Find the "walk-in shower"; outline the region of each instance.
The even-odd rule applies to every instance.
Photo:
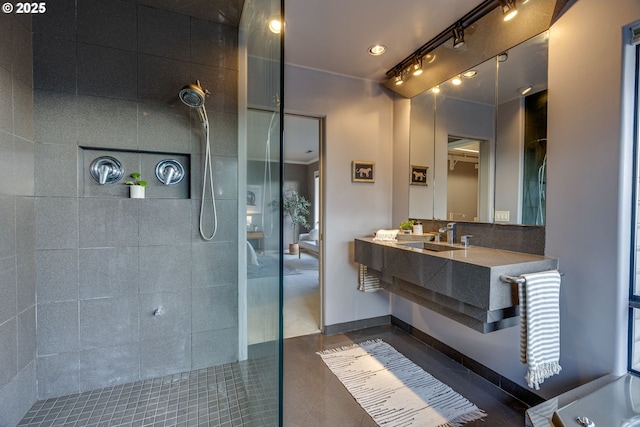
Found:
[[[183,87],[179,93],[179,97],[184,104],[192,108],[195,108],[200,121],[203,125],[205,132],[205,150],[203,164],[202,193],[201,195],[199,219],[199,230],[201,237],[205,240],[209,241],[213,239],[217,233],[218,223],[216,204],[213,182],[213,174],[211,158],[210,137],[209,123],[205,105],[205,100],[209,93],[207,90],[202,87],[198,79],[195,84],[191,83]],[[211,233],[205,233],[203,221],[205,206],[207,203],[205,199],[207,188],[208,186],[211,194],[211,210],[213,223]]]

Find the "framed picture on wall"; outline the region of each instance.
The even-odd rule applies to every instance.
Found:
[[[258,185],[247,185],[247,214],[257,214],[261,213],[262,199],[262,187]]]
[[[367,182],[371,183],[375,182],[375,163],[367,161],[352,161],[352,170],[351,174],[352,182]]]
[[[428,166],[411,165],[410,185],[419,185],[426,186],[428,185],[427,178]]]

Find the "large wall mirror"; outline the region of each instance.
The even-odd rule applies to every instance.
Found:
[[[540,225],[544,225],[546,182],[546,112],[548,31],[441,83],[437,87],[412,98],[410,126],[410,165],[428,167],[427,185],[411,185],[409,193],[409,216],[413,218]]]

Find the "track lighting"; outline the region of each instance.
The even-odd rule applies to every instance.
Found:
[[[524,96],[525,95],[532,91],[532,86],[530,85],[519,88],[518,91],[519,93]]]
[[[512,19],[517,14],[516,3],[515,5],[515,0],[500,0],[500,5],[502,10],[503,16],[504,21],[508,21]]]
[[[453,30],[453,49],[457,49],[461,47],[465,44],[464,35],[464,29],[462,25],[459,22]]]
[[[395,85],[402,85],[404,82],[403,74],[402,72],[398,72],[395,77]]]
[[[422,62],[422,58],[416,58],[412,67],[412,72],[414,76],[418,76],[422,74],[423,72]]]

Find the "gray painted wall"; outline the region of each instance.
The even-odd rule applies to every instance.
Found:
[[[65,2],[34,20],[35,154],[35,241],[36,245],[38,398],[45,398],[224,363],[236,360],[238,343],[237,268],[237,29],[122,1],[82,0]],[[86,171],[78,170],[83,156],[80,147],[183,153],[191,156],[193,177],[200,177],[203,130],[196,117],[177,97],[180,87],[198,78],[212,93],[206,104],[211,126],[214,177],[220,228],[210,244],[198,237],[199,179],[191,180],[191,199],[158,198],[135,200],[124,197],[82,197]],[[153,311],[161,306],[164,313],[153,317]],[[143,169],[144,179],[156,179]]]
[[[16,425],[36,400],[36,322],[34,217],[34,195],[33,91],[31,41],[31,19],[18,15],[0,14],[0,21],[0,425]]]

